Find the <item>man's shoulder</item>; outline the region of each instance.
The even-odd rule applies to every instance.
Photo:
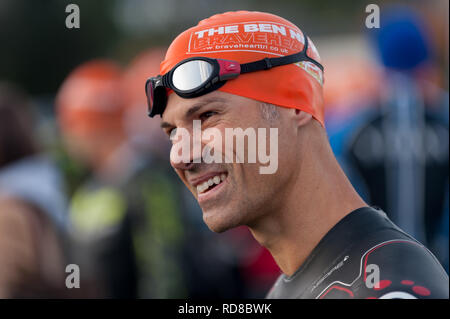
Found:
[[[384,213],[370,208],[364,208],[344,219],[325,239],[314,251],[293,277],[280,276],[269,293],[267,298],[404,298],[408,297],[423,298],[448,298],[448,276],[433,254],[423,245],[407,234],[390,221]]]
[[[363,285],[377,298],[449,298],[448,276],[443,268],[432,253],[423,245],[417,241],[405,238],[400,238],[380,242],[367,250],[363,255],[361,260],[362,274],[361,280]],[[363,292],[363,289],[359,290],[355,288],[355,297],[358,297],[358,292]]]
[[[338,298],[380,299],[449,298],[449,287],[448,276],[434,255],[424,246],[420,243],[399,233],[397,238],[392,238],[392,232],[389,240],[382,233],[376,242],[370,240],[370,246],[362,240],[362,249],[354,249],[347,261],[317,288],[314,298]]]

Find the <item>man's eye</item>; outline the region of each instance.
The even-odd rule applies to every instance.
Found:
[[[200,114],[199,118],[202,120],[206,119],[212,116],[213,115],[217,114],[217,112],[213,111],[205,111],[207,112],[202,112],[204,113]]]
[[[174,128],[170,130],[169,133],[169,139],[171,140],[175,138],[176,134],[177,128]]]

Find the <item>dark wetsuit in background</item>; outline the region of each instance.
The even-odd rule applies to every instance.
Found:
[[[383,211],[368,207],[364,207],[353,211],[345,217],[326,234],[295,274],[290,277],[284,275],[280,276],[268,294],[267,298],[357,298],[370,299],[381,298],[385,299],[430,298],[449,298],[449,285],[448,276],[440,264],[430,251],[391,222]]]

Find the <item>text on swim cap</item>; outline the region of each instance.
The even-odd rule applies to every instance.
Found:
[[[281,56],[297,52],[303,48],[304,42],[304,37],[301,31],[290,26],[286,25],[270,23],[253,23],[244,22],[231,25],[218,25],[191,33],[187,54],[222,52],[231,50],[236,51],[246,51],[268,53]],[[310,56],[318,60],[319,56],[314,45],[310,41]]]
[[[243,30],[239,31],[239,25],[222,26],[215,28],[211,28],[195,32],[198,38],[202,38],[207,31],[208,36],[212,36],[215,34],[227,34],[243,32],[258,32],[279,33],[286,36],[286,27],[273,24],[267,24],[261,23],[259,24],[244,24],[241,28],[243,27]],[[302,34],[292,29],[289,29],[290,36],[303,44],[304,40]]]
[[[213,54],[219,52],[251,52],[282,56],[298,52],[303,49],[305,41],[304,36],[300,30],[288,25],[269,23],[265,21],[259,21],[257,22],[245,22],[223,25],[218,25],[192,32],[190,36],[187,54]],[[323,82],[323,73],[319,68],[309,61],[304,61],[294,64],[303,69],[317,80],[322,86]],[[308,55],[314,59],[320,61],[320,57],[317,50],[312,41],[309,41]]]

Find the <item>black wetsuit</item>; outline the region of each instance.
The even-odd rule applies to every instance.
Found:
[[[385,299],[430,298],[449,298],[449,283],[447,274],[432,253],[413,238],[401,230],[389,220],[383,211],[368,207],[364,207],[353,211],[345,217],[326,234],[295,274],[290,277],[284,275],[280,276],[268,294],[267,298],[308,298],[312,299],[333,298],[357,298],[368,299],[381,298]]]

